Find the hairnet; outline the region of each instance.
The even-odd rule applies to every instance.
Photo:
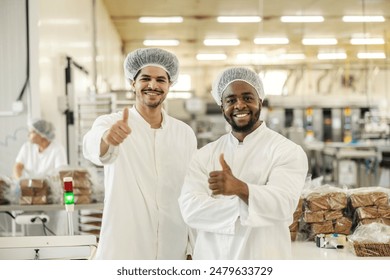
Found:
[[[230,84],[235,81],[243,81],[251,85],[257,92],[260,99],[263,100],[265,95],[262,82],[258,74],[252,70],[242,67],[234,67],[225,70],[217,76],[213,83],[211,92],[213,97],[218,105],[221,105],[222,94],[228,86]]]
[[[29,124],[29,127],[32,129],[41,136],[51,141],[52,140],[55,138],[55,129],[52,123],[49,122],[44,120],[35,120]]]
[[[133,81],[138,72],[143,68],[147,66],[154,66],[159,67],[165,70],[168,74],[171,82],[174,83],[177,81],[179,72],[179,61],[175,55],[165,50],[158,48],[141,48],[129,53],[124,61],[124,65],[125,77]]]

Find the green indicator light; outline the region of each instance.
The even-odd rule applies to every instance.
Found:
[[[65,192],[64,195],[64,203],[67,205],[74,204],[74,196],[73,192]]]

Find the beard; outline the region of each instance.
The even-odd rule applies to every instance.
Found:
[[[142,103],[146,106],[150,108],[156,108],[160,106],[164,101],[166,96],[165,97],[163,92],[158,92],[161,94],[155,97],[157,98],[153,98],[147,95],[147,93],[143,92],[141,92],[138,97]]]
[[[227,117],[225,113],[223,115],[226,121],[231,125],[232,129],[233,132],[244,133],[252,131],[255,125],[259,119],[261,110],[259,109],[253,114],[252,114],[250,119],[248,123],[242,126],[240,126],[234,121],[232,117]]]

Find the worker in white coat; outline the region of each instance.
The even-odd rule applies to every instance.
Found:
[[[63,146],[55,140],[55,128],[52,123],[43,119],[38,119],[28,123],[29,131],[29,141],[23,144],[16,158],[13,170],[13,174],[16,179],[29,179],[33,178],[38,179],[48,179],[50,183],[51,181],[50,177],[58,175],[58,170],[67,166],[67,159],[65,150]],[[49,216],[49,221],[45,226],[57,235],[66,235],[67,216],[65,211],[49,211],[45,213]],[[26,235],[44,235],[45,233],[44,228],[39,225],[31,225],[26,228]],[[58,193],[61,191],[52,189],[52,193]]]
[[[43,177],[54,175],[56,170],[67,165],[67,160],[64,147],[59,143],[55,141],[55,129],[52,123],[42,119],[38,119],[29,123],[29,141],[23,144],[16,158],[13,170],[14,177],[18,179],[22,177],[32,178]]]
[[[258,75],[250,69],[238,67],[224,70],[213,83],[212,94],[215,100],[221,107],[223,115],[232,128],[231,132],[201,148],[194,156],[186,176],[179,203],[183,217],[186,223],[197,231],[193,259],[282,259],[289,258],[291,253],[291,240],[289,229],[304,184],[308,169],[308,159],[302,148],[278,133],[269,129],[264,122],[259,119],[264,93],[262,83]]]
[[[121,112],[99,117],[85,136],[83,142],[84,157],[96,164],[104,166],[105,199],[100,238],[95,259],[143,259],[147,260],[164,259],[186,259],[192,252],[190,232],[181,215],[178,200],[189,162],[197,147],[196,137],[192,129],[185,123],[169,116],[162,106],[171,85],[178,80],[179,63],[175,55],[159,48],[145,48],[130,52],[124,62],[125,74],[135,92],[136,98],[135,106],[130,109],[126,108]]]

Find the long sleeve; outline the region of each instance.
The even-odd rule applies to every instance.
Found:
[[[239,214],[239,198],[235,196],[223,196],[213,197],[208,187],[208,173],[202,166],[200,163],[200,158],[203,154],[197,153],[190,164],[189,170],[185,179],[181,195],[179,198],[179,203],[184,220],[190,227],[210,232],[230,234],[234,234],[235,223]]]
[[[111,163],[117,158],[118,152],[118,147],[110,146],[106,154],[100,157],[100,146],[101,140],[103,135],[119,117],[117,116],[110,116],[106,115],[98,118],[94,122],[92,127],[85,135],[83,139],[83,154],[85,158],[89,160],[93,163],[97,165],[101,165]]]
[[[283,222],[292,220],[292,214],[295,210],[306,176],[308,165],[306,155],[299,145],[285,151],[279,151],[278,159],[275,163],[273,168],[270,173],[266,185],[249,184],[249,196],[248,205],[242,202],[240,209],[241,223],[246,226],[250,226],[254,227],[271,225],[277,222]]]

